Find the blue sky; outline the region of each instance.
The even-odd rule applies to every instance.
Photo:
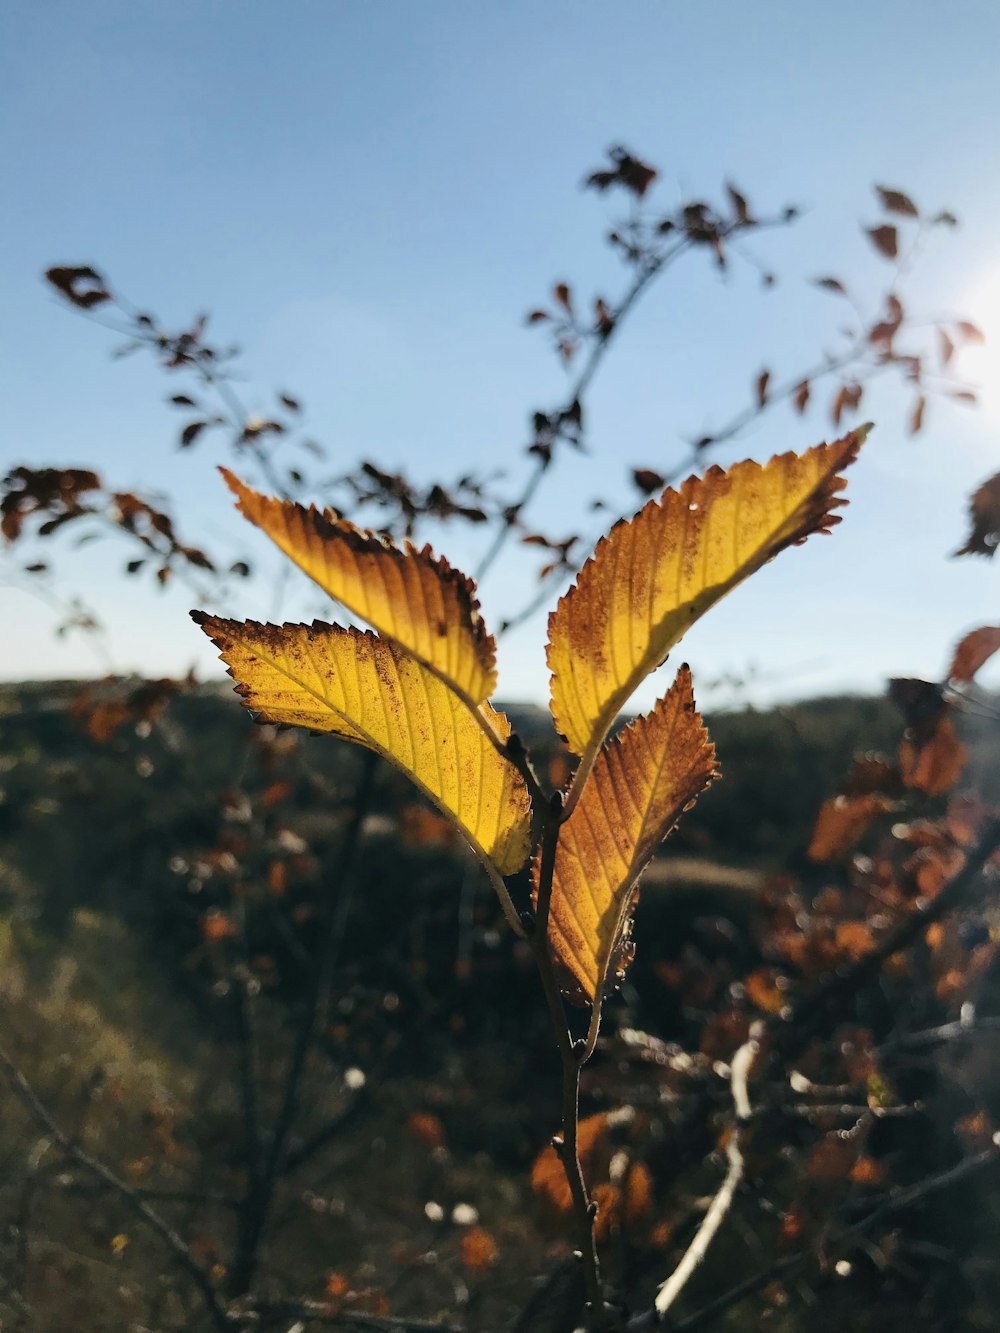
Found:
[[[176,325],[209,308],[217,334],[245,347],[246,399],[265,410],[274,386],[302,396],[312,429],[344,468],[367,456],[426,480],[496,463],[519,475],[528,411],[560,402],[565,375],[523,316],[561,277],[587,296],[620,291],[624,276],[600,240],[619,205],[578,188],[610,143],[623,142],[661,167],[664,208],[687,196],[720,199],[723,179],[736,180],[760,211],[796,200],[806,211],[793,232],[757,237],[749,247],[782,278],[768,293],[749,268],[719,280],[707,262],[693,261],[649,296],[609,357],[589,401],[591,453],[555,476],[534,511],[542,528],[589,526],[585,503],[594,495],[634,508],[627,464],[671,469],[684,441],[737,411],[762,365],[784,379],[833,343],[843,311],[804,280],[834,270],[861,291],[879,279],[879,263],[858,226],[879,220],[870,184],[900,185],[930,210],[950,206],[964,225],[931,246],[909,289],[926,314],[970,312],[995,339],[965,367],[985,381],[981,411],[936,402],[917,441],[902,431],[906,399],[886,388],[865,407],[879,425],[851,482],[852,507],[834,537],[789,553],[713,611],[683,647],[702,682],[755,666],[754,699],[877,687],[891,673],[940,675],[950,646],[969,627],[997,620],[1000,571],[988,563],[946,559],[963,534],[965,495],[1000,465],[1000,170],[1000,8],[989,2],[944,8],[898,3],[676,5],[664,2],[318,3],[8,0],[0,12],[0,153],[4,182],[0,379],[5,419],[0,461],[95,465],[116,486],[170,494],[184,532],[233,543],[274,571],[262,541],[242,532],[213,469],[222,449],[175,452],[177,418],[163,402],[173,386],[142,360],[111,361],[113,339],[65,309],[39,281],[49,264],[89,262],[106,269],[122,292]],[[121,552],[63,547],[60,587],[81,590],[103,615],[115,668],[153,673],[219,669],[185,615],[191,594],[121,580]],[[51,611],[6,581],[0,566],[4,623],[18,626],[0,648],[2,677],[89,675],[99,665],[82,639],[54,640]],[[802,449],[832,433],[818,407],[802,420],[778,407],[718,459]],[[544,699],[542,616],[501,644],[502,694]],[[481,590],[487,617],[496,621],[521,603],[531,567],[516,553]],[[456,563],[475,564],[482,536],[449,528],[435,540]],[[263,576],[240,590],[239,614],[270,614],[274,594]]]

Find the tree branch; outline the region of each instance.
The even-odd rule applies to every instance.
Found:
[[[209,1277],[191,1255],[188,1246],[175,1230],[137,1192],[102,1162],[69,1139],[33,1091],[23,1074],[4,1050],[0,1049],[0,1063],[16,1096],[69,1158],[97,1177],[112,1191],[121,1198],[150,1229],[157,1234],[171,1252],[177,1265],[197,1288],[216,1328],[222,1333],[231,1333],[233,1323],[215,1287]]]

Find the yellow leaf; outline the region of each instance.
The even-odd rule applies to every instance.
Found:
[[[281,626],[226,620],[195,612],[192,616],[219,648],[245,702],[259,721],[296,725],[336,735],[378,752],[405,772],[457,824],[478,853],[504,875],[518,870],[529,855],[530,799],[522,777],[492,743],[466,705],[440,679],[392,643],[366,631],[322,624]],[[485,720],[502,743],[510,733],[508,719],[484,703]]]
[[[626,942],[636,881],[641,871],[681,814],[716,776],[715,751],[695,709],[690,672],[685,665],[670,690],[651,713],[635,721],[602,749],[585,783],[578,803],[561,829],[555,857],[548,933],[554,955],[591,1003],[600,995],[620,947]]]
[[[832,444],[817,446],[801,456],[786,453],[763,466],[748,460],[724,472],[718,466],[651,501],[631,521],[622,521],[602,540],[550,617],[547,657],[552,674],[552,710],[556,725],[574,751],[589,763],[619,711],[639,683],[661,663],[691,624],[732,588],[788,546],[840,521],[831,511],[845,502],[837,496],[844,484],[838,472],[854,460],[866,434],[867,426]]]
[[[275,544],[336,601],[402,647],[475,707],[491,695],[496,686],[495,643],[480,617],[474,583],[426,547],[418,549],[408,542],[403,548],[318,509],[267,497],[249,488],[224,467],[220,470],[237,499],[239,511],[269,536]]]

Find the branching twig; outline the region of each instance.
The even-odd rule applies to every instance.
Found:
[[[735,1119],[726,1143],[727,1173],[696,1234],[675,1270],[660,1288],[655,1299],[655,1310],[661,1319],[672,1306],[705,1256],[730,1208],[744,1172],[744,1161],[740,1146],[741,1130],[753,1113],[748,1091],[748,1077],[759,1048],[756,1037],[752,1035],[737,1051],[731,1063],[731,1089]]]
[[[69,1139],[34,1092],[23,1074],[4,1051],[0,1048],[0,1063],[16,1096],[70,1159],[97,1177],[114,1193],[123,1200],[142,1221],[157,1234],[171,1252],[177,1264],[197,1288],[217,1330],[229,1333],[233,1325],[219,1294],[209,1277],[192,1256],[186,1243],[170,1225],[143,1197],[102,1162]]]

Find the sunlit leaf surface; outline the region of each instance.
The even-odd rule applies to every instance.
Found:
[[[561,830],[556,853],[549,926],[550,939],[555,956],[590,1001],[600,994],[619,948],[626,938],[639,874],[682,812],[716,776],[715,751],[695,709],[690,671],[684,666],[671,689],[651,713],[637,720],[601,749],[577,805]]]
[[[195,612],[194,619],[218,646],[242,697],[259,721],[289,724],[334,734],[379,752],[407,774],[457,824],[475,848],[504,874],[516,871],[526,860],[529,848],[530,802],[523,780],[511,763],[498,752],[463,701],[436,676],[395,645],[369,632],[322,624],[281,626],[226,620]],[[484,703],[487,721],[502,741],[510,732],[507,719]]]
[[[249,488],[224,467],[222,473],[237,498],[240,512],[263,531],[330,596],[406,650],[475,705],[490,697],[496,685],[495,644],[480,618],[473,582],[427,548],[418,549],[408,543],[401,547],[314,508],[267,497]]]
[[[763,466],[748,460],[725,472],[717,467],[650,502],[630,521],[621,521],[599,545],[549,619],[548,661],[552,674],[552,710],[557,727],[577,755],[592,755],[625,702],[644,677],[657,667],[693,622],[736,585],[786,547],[840,521],[831,511],[845,503],[839,496],[844,484],[839,472],[854,460],[867,431],[865,427],[830,445],[819,445],[800,456],[785,454]]]

